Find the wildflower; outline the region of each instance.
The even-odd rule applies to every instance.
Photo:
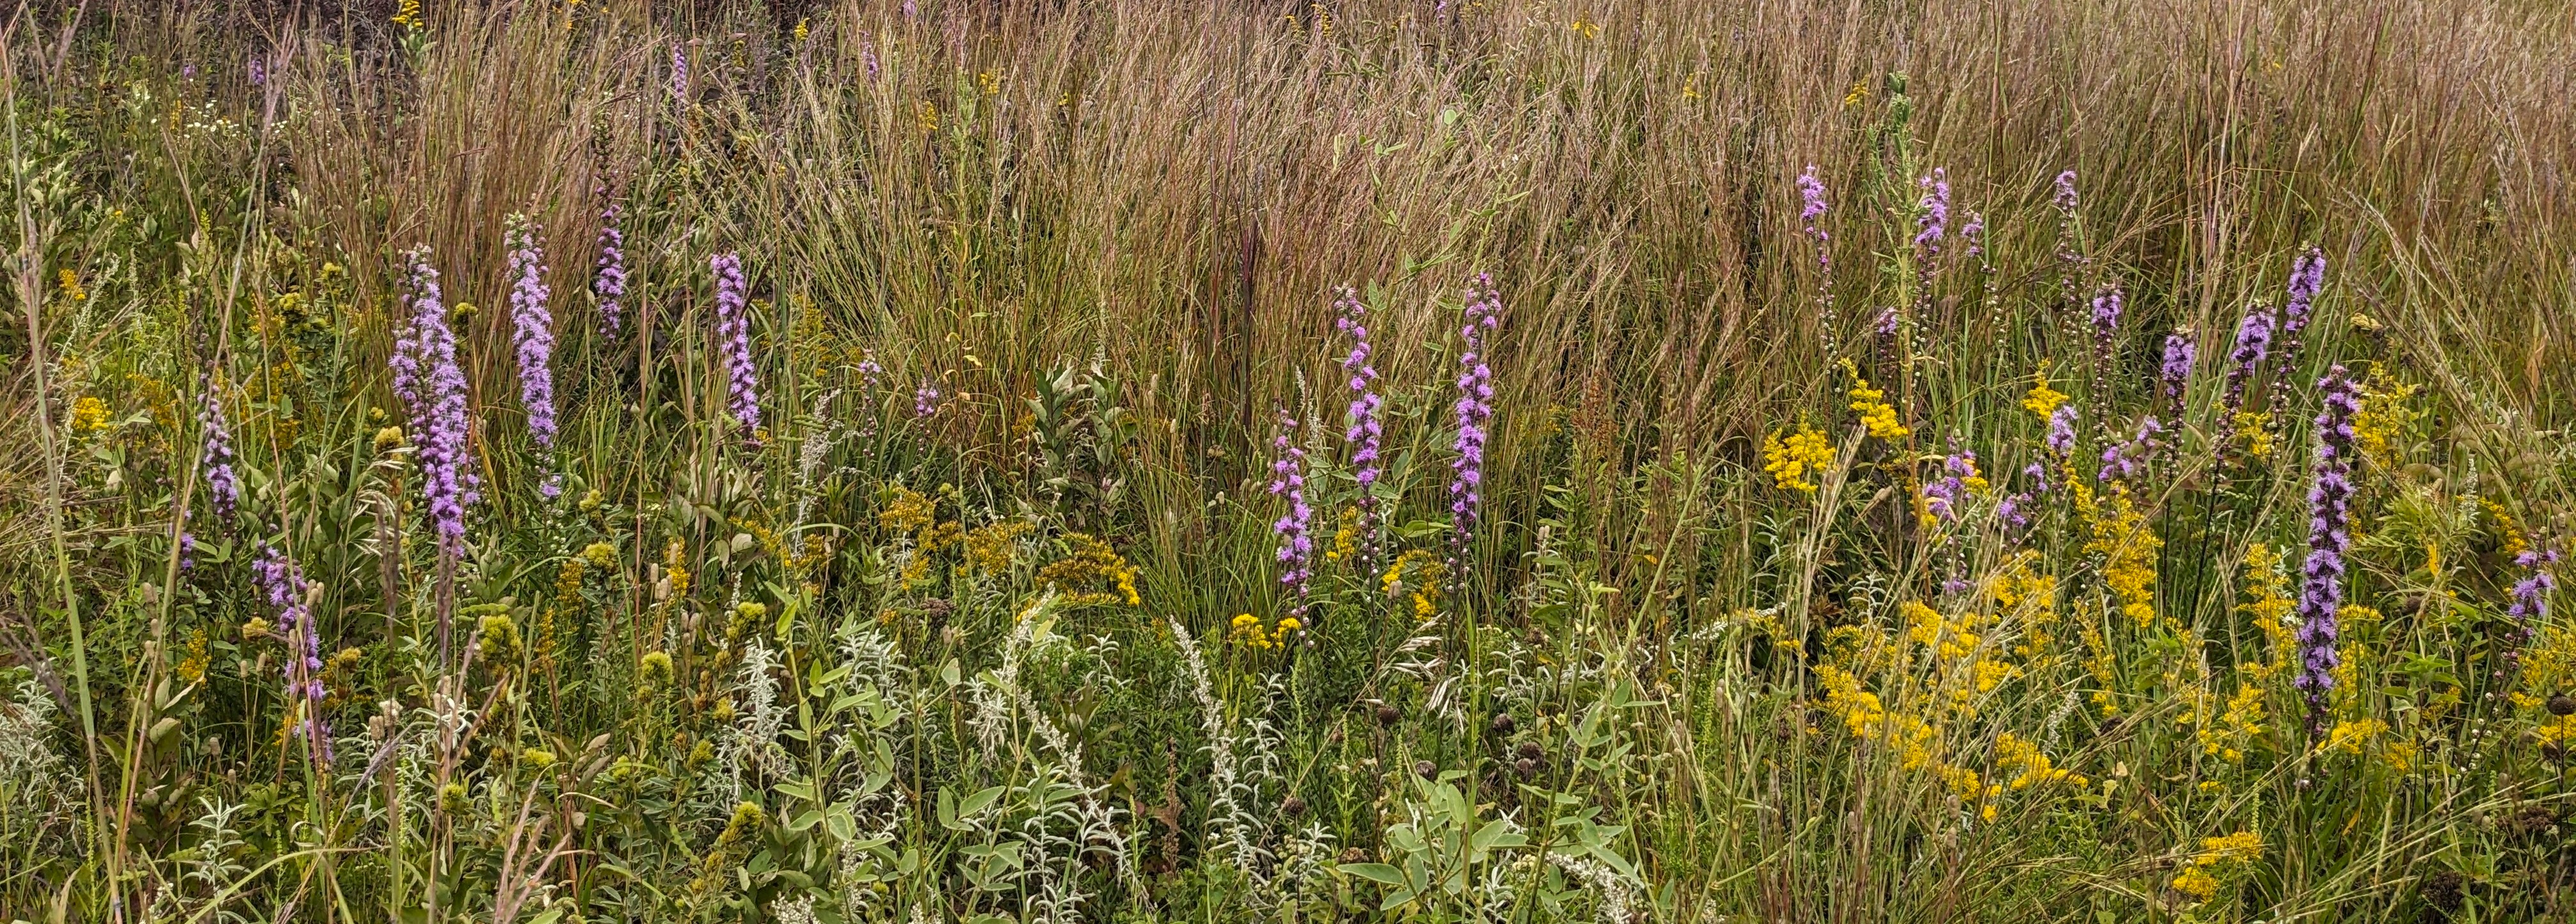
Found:
[[[72,431],[92,431],[105,429],[109,426],[107,422],[108,412],[105,402],[94,395],[86,395],[74,402],[70,423]]]
[[[1974,452],[1954,447],[1953,452],[1942,460],[1944,477],[1923,488],[1924,514],[1935,522],[1959,519],[1959,509],[1972,494],[1983,494],[1991,485],[1978,469]]]
[[[2159,390],[2167,402],[2167,409],[2179,418],[2187,385],[2196,361],[2196,345],[2186,329],[2169,335],[2163,344],[2162,359],[2159,369]]]
[[[236,512],[240,494],[239,481],[233,465],[234,450],[217,389],[212,376],[200,376],[204,387],[199,417],[203,434],[203,449],[200,462],[214,509],[219,517],[230,519]]]
[[[1981,257],[1984,252],[1982,246],[1985,229],[1981,214],[1974,211],[1967,213],[1967,218],[1958,231],[1958,235],[1965,243],[1965,254],[1970,257]]]
[[[1819,222],[1828,210],[1825,187],[1816,174],[1816,166],[1809,164],[1796,182],[1802,197],[1801,221],[1804,233],[1815,241],[1819,273],[1818,296],[1819,327],[1827,354],[1835,352],[1835,315],[1831,289],[1830,259],[1831,247],[1829,234]],[[1855,84],[1855,92],[1864,92],[1859,84]]]
[[[2217,874],[2234,872],[2260,858],[2263,844],[2261,836],[2249,831],[2241,831],[2234,834],[2203,839],[2201,851],[2193,857],[2186,869],[2173,882],[2173,887],[2199,901],[2208,901],[2223,886]]]
[[[272,547],[263,546],[261,558],[253,563],[254,580],[278,618],[274,631],[286,642],[284,694],[290,703],[295,703],[300,717],[288,730],[306,736],[311,755],[326,766],[331,760],[331,739],[326,727],[322,725],[321,704],[326,692],[318,674],[324,668],[320,655],[319,633],[310,606],[315,587],[302,577],[294,563]]]
[[[592,288],[598,304],[600,331],[603,336],[614,338],[619,334],[622,322],[622,298],[626,293],[625,255],[623,250],[624,238],[619,222],[621,210],[618,204],[612,202],[603,207],[597,241],[599,250]]]
[[[2062,172],[2054,180],[2055,193],[2052,204],[2061,211],[2070,214],[2077,210],[2079,201],[2076,183],[2077,175],[2076,171],[2070,169]]]
[[[1835,459],[1837,452],[1823,434],[1801,421],[1795,431],[1776,431],[1765,438],[1763,449],[1764,471],[1772,477],[1775,486],[1783,490],[1797,490],[1813,495],[1819,487],[1811,478],[1825,471]]]
[[[2021,406],[2044,419],[2049,418],[2055,410],[2069,400],[2069,396],[2052,388],[2048,378],[2046,364],[2034,374],[2034,385],[2026,394]]]
[[[1379,374],[1371,363],[1372,347],[1364,321],[1367,308],[1350,285],[1341,287],[1335,306],[1339,313],[1335,323],[1337,329],[1352,340],[1351,350],[1342,363],[1353,396],[1346,411],[1345,441],[1356,445],[1351,462],[1358,491],[1358,528],[1368,540],[1368,556],[1374,560],[1376,549],[1376,519],[1374,487],[1382,472],[1379,466],[1383,426],[1380,417],[1384,399],[1373,388]]]
[[[2352,486],[2348,479],[2353,449],[2352,417],[2359,409],[2354,387],[2338,364],[2319,383],[2324,407],[2315,423],[2319,439],[2310,504],[2309,554],[2303,567],[2304,581],[2297,613],[2300,624],[2296,638],[2303,657],[2303,669],[2293,683],[2307,694],[2310,734],[2322,734],[2337,659],[2337,617],[2342,601],[2341,579],[2345,570],[2344,554],[2350,542],[2349,523]]]
[[[1859,413],[1870,436],[1885,440],[1895,440],[1909,435],[1912,430],[1899,422],[1896,410],[1884,400],[1885,392],[1872,387],[1850,359],[1843,359],[1841,365],[1854,382],[1847,391],[1849,409]]]
[[[925,378],[916,389],[915,398],[915,407],[916,417],[925,418],[930,416],[938,410],[942,394],[936,383]]]
[[[2312,246],[2295,260],[2287,288],[2287,296],[2281,316],[2281,335],[2292,345],[2288,348],[2295,354],[2297,341],[2309,320],[2314,299],[2321,291],[2324,279],[2325,262],[2320,248]]]
[[[410,30],[416,30],[426,27],[422,18],[420,0],[401,0],[396,13],[390,20],[393,25]]]
[[[1274,640],[1265,631],[1260,618],[1244,612],[1231,620],[1229,640],[1248,648],[1263,649],[1274,647]]]
[[[1920,214],[1917,220],[1919,231],[1912,243],[1928,257],[1938,255],[1945,237],[1950,207],[1950,189],[1944,168],[1935,168],[1931,174],[1918,179],[1918,185],[1924,192],[1917,204]]]
[[[554,338],[548,306],[550,291],[543,278],[546,268],[537,227],[522,215],[510,216],[508,264],[513,281],[510,297],[522,400],[525,407],[530,434],[540,447],[551,447],[557,429],[550,361]]]
[[[1478,512],[1488,426],[1492,415],[1492,372],[1484,357],[1487,335],[1498,327],[1502,305],[1489,274],[1479,274],[1471,280],[1465,305],[1460,361],[1461,373],[1455,384],[1460,394],[1454,406],[1457,432],[1453,446],[1457,457],[1452,461],[1453,477],[1448,490],[1452,520],[1450,576],[1453,581],[1464,582],[1466,550],[1471,546]]]
[[[713,256],[710,261],[716,280],[717,330],[730,378],[729,409],[742,431],[756,434],[760,418],[753,361],[750,350],[748,308],[745,282],[738,254],[728,252]]]
[[[690,94],[688,62],[683,48],[675,43],[671,52],[671,74],[670,93],[674,102],[685,102]]]
[[[1279,454],[1273,463],[1269,492],[1286,500],[1290,509],[1272,525],[1279,542],[1274,557],[1283,567],[1279,580],[1295,600],[1295,612],[1304,612],[1312,572],[1313,544],[1312,531],[1313,509],[1307,502],[1303,464],[1305,452],[1292,441],[1299,422],[1282,409],[1279,414],[1281,429],[1272,444]]]
[[[412,310],[411,322],[398,337],[391,363],[395,390],[409,408],[413,433],[418,435],[415,456],[422,472],[422,493],[442,549],[451,554],[461,550],[465,510],[475,500],[467,446],[468,426],[464,376],[457,364],[456,343],[440,294],[437,271],[429,264],[429,252],[425,244],[408,253],[407,301]]]
[[[2106,448],[2102,455],[2103,466],[2097,474],[2097,481],[2108,482],[2126,480],[2135,476],[2142,468],[2146,459],[2159,444],[2157,438],[2163,431],[2163,424],[2155,417],[2150,415],[2141,419],[2132,440]]]
[[[2062,456],[2072,454],[2076,437],[2075,424],[2079,415],[2073,405],[2062,405],[2048,415],[2048,431],[2044,439],[2044,446]]]

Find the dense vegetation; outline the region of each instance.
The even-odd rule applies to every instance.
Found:
[[[12,300],[0,358],[0,919],[75,921],[2501,921],[2576,915],[2576,628],[2556,579],[2570,532],[2576,79],[2566,3],[1752,2],[915,0],[661,6],[625,1],[165,4],[104,1],[23,6],[3,32]]]

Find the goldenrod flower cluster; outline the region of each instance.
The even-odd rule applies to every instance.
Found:
[[[1802,421],[1794,431],[1776,431],[1766,437],[1762,451],[1765,462],[1764,469],[1778,488],[1813,494],[1819,489],[1813,478],[1830,467],[1836,457],[1836,449],[1823,434]]]
[[[1885,440],[1896,440],[1910,435],[1911,430],[1900,422],[1895,408],[1886,402],[1884,391],[1873,387],[1850,360],[1846,359],[1841,363],[1854,382],[1845,393],[1850,400],[1848,407],[1861,415],[1862,421],[1870,436]]]
[[[2261,836],[2249,831],[2240,831],[2230,835],[2203,839],[2201,852],[2194,856],[2189,866],[2171,883],[2176,890],[2191,896],[2198,901],[2208,901],[2223,887],[2220,876],[2231,876],[2260,858],[2263,846]]]
[[[1302,622],[1295,616],[1282,616],[1274,627],[1266,628],[1259,617],[1244,613],[1232,618],[1229,639],[1234,643],[1250,649],[1266,650],[1285,647],[1296,632],[1303,628]]]

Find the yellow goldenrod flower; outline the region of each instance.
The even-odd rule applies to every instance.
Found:
[[[1765,460],[1764,471],[1771,476],[1776,487],[1813,494],[1819,489],[1813,477],[1831,466],[1837,452],[1821,432],[1815,430],[1802,421],[1794,431],[1776,431],[1766,437],[1762,451]]]
[[[1884,391],[1872,387],[1850,359],[1844,359],[1841,365],[1854,381],[1846,393],[1850,401],[1848,407],[1861,415],[1862,421],[1870,436],[1885,440],[1895,440],[1910,435],[1911,430],[1900,422],[1895,408],[1886,402]]]

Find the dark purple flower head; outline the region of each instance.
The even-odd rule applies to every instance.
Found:
[[[711,256],[710,264],[716,280],[717,335],[729,375],[729,410],[742,432],[756,436],[760,423],[755,367],[750,346],[747,286],[738,254],[729,252]]]
[[[2511,588],[2508,615],[2527,627],[2539,623],[2547,616],[2547,597],[2555,586],[2554,577],[2548,567],[2560,561],[2560,553],[2554,549],[2545,552],[2527,549],[2515,557],[2516,564],[2528,571],[2528,575]]]
[[[2196,363],[2196,344],[2188,331],[2169,335],[2163,344],[2162,359],[2159,369],[2159,390],[2169,403],[2169,407],[2179,408]]]
[[[2287,299],[2280,319],[2284,335],[2294,336],[2304,329],[2309,320],[2314,299],[2321,290],[2324,280],[2325,262],[2321,249],[2313,246],[2294,261],[2288,286]]]
[[[2142,419],[2132,440],[2105,449],[2102,455],[2103,466],[2097,474],[2097,480],[2104,482],[2125,481],[2137,475],[2157,445],[2157,438],[2163,431],[2163,424],[2153,415]]]
[[[424,244],[408,253],[405,300],[410,310],[409,321],[397,339],[391,362],[395,391],[408,407],[424,502],[443,553],[453,554],[462,549],[465,509],[476,500],[468,450],[469,413],[464,376],[457,363],[457,346],[428,249]]]
[[[1828,211],[1825,186],[1816,175],[1816,167],[1810,164],[1796,182],[1803,199],[1800,218],[1806,224],[1807,232],[1821,241],[1827,239],[1827,235],[1817,223]]]
[[[942,394],[937,384],[925,378],[916,389],[915,398],[916,417],[923,418],[928,417],[937,412]]]
[[[537,227],[523,216],[514,215],[507,235],[509,251],[507,257],[512,283],[510,298],[522,399],[531,437],[540,447],[551,448],[557,429],[550,361],[554,338],[549,307],[550,289],[544,280],[546,265]]]
[[[1919,230],[1912,242],[1928,256],[1938,254],[1944,241],[1949,217],[1951,189],[1946,179],[1946,170],[1936,167],[1931,174],[1918,179],[1918,186],[1924,191],[1917,204],[1921,213],[1917,220]]]
[[[2318,442],[2310,500],[2309,554],[2304,562],[2302,592],[2296,611],[2299,624],[2296,639],[2302,653],[2302,667],[2292,683],[2306,693],[2310,735],[2323,735],[2338,656],[2335,648],[2349,540],[2350,504],[2354,489],[2349,480],[2354,437],[2352,422],[2359,409],[2358,389],[2338,364],[2318,383],[2324,408],[2315,420]]]
[[[2110,289],[2092,300],[2092,321],[2098,337],[2107,339],[2116,331],[2123,313],[2123,295],[2118,289]]]
[[[683,47],[675,43],[671,51],[671,74],[670,93],[674,102],[685,102],[690,94],[690,76],[688,62]]]

